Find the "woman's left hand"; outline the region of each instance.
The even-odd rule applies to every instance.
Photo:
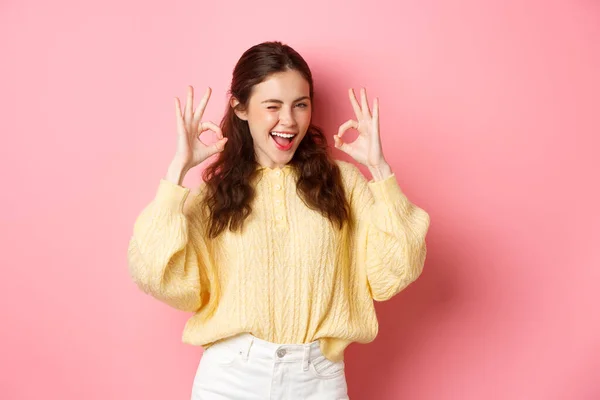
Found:
[[[373,103],[373,113],[369,108],[366,92],[366,88],[361,88],[361,103],[359,104],[357,100],[353,89],[349,89],[349,97],[356,116],[356,120],[351,119],[344,123],[340,126],[337,135],[334,135],[335,147],[343,151],[352,157],[358,162],[372,169],[377,169],[388,166],[383,154],[380,137],[379,126],[379,106],[377,97]],[[342,141],[343,134],[351,128],[358,130],[359,136],[352,143],[346,143]]]

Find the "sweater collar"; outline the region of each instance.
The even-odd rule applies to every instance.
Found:
[[[260,165],[259,165],[257,169],[262,172],[269,174],[273,174],[279,171],[283,172],[285,175],[289,175],[293,170],[293,168],[290,164],[286,164],[281,168],[272,168]]]

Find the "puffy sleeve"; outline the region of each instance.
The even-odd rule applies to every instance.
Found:
[[[354,255],[359,269],[365,271],[372,298],[377,301],[385,301],[397,294],[418,278],[423,269],[426,256],[426,236],[430,222],[428,213],[410,202],[401,190],[394,174],[380,181],[367,181],[355,165],[345,162],[343,167],[347,190],[355,223],[354,230]]]
[[[133,280],[142,291],[175,308],[185,311],[196,312],[207,302],[209,294],[209,282],[207,276],[208,265],[211,261],[210,254],[204,234],[204,220],[199,201],[200,195],[189,196],[191,190],[162,179],[159,184],[155,197],[142,211],[135,222],[128,249],[128,264],[129,272]]]

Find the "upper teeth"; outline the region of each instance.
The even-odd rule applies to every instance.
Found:
[[[290,138],[294,137],[294,134],[290,134],[277,132],[274,131],[270,133],[273,135],[274,135],[286,138]]]

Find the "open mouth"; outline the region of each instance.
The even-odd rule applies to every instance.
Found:
[[[290,150],[293,146],[294,140],[297,134],[293,133],[283,132],[271,131],[270,135],[278,149],[284,151]]]

